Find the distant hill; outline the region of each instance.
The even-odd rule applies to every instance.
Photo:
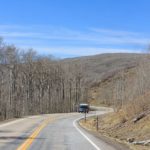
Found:
[[[106,79],[119,71],[119,70],[127,68],[131,68],[135,66],[139,63],[140,59],[146,55],[144,54],[140,54],[122,53],[117,53],[113,54],[104,54],[91,56],[81,57],[66,59],[62,60],[62,62],[68,64],[72,65],[76,64],[80,66],[81,65],[83,70],[84,78],[87,80],[85,81],[91,85],[94,83],[97,83],[101,81],[102,80]]]

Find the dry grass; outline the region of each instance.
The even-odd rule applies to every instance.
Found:
[[[130,138],[134,138],[136,140],[134,141],[139,141],[146,140],[150,139],[150,115],[148,115],[142,119],[137,122],[138,123],[133,123],[132,119],[128,120],[126,119],[123,111],[121,111],[117,113],[112,113],[102,116],[99,117],[99,134],[101,134],[111,138],[116,139],[122,142],[127,144],[130,145],[131,149],[136,150],[149,150],[150,148],[150,146],[142,146],[130,144],[128,144],[127,140]],[[82,119],[81,124],[81,125],[91,130],[97,131],[96,130],[95,118],[93,117],[88,119],[87,120],[86,124]]]

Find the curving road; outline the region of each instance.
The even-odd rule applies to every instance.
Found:
[[[0,124],[0,150],[27,150],[25,149],[32,150],[126,150],[126,148],[114,145],[115,144],[109,144],[86,131],[80,127],[79,126],[77,122],[79,118],[83,117],[83,114],[75,113],[70,113],[68,114],[56,114],[44,115],[27,117],[25,118],[12,121],[6,123]],[[101,114],[108,112],[108,110],[104,109],[100,110],[95,113]],[[91,112],[88,116],[96,114],[94,113],[96,112]]]

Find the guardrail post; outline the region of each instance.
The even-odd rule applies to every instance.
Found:
[[[96,117],[96,128],[97,132],[99,128],[99,120],[97,115]]]
[[[85,123],[86,121],[86,110],[85,112]]]

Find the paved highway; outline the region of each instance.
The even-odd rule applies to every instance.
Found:
[[[55,150],[126,150],[126,148],[110,144],[100,139],[81,128],[79,126],[77,122],[79,118],[83,117],[83,114],[75,113],[70,113],[66,114],[53,114],[47,115],[33,116],[11,121],[1,124],[0,125],[0,150]],[[100,110],[102,111],[97,111],[97,113],[102,114],[108,112],[104,109]],[[95,112],[93,112],[88,115],[92,115],[96,113]]]

